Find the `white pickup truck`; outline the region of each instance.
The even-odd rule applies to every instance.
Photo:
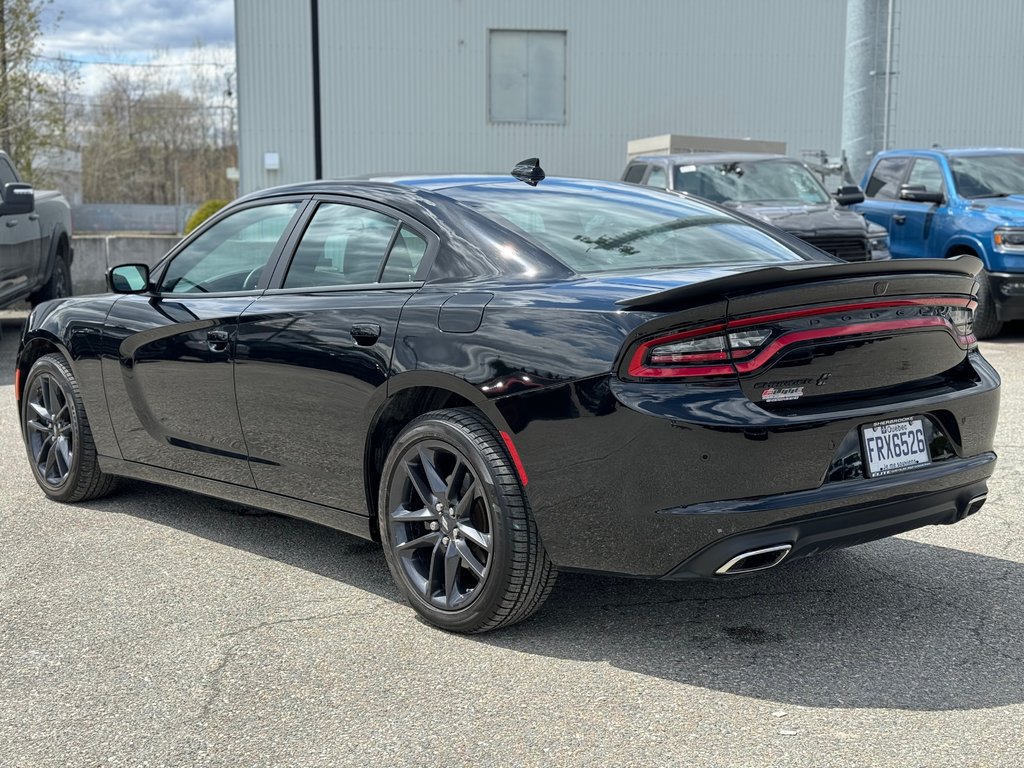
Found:
[[[9,157],[0,151],[0,308],[27,299],[34,305],[47,300],[71,295],[71,280],[70,267],[73,256],[71,241],[72,228],[70,206],[59,191],[36,192],[29,184],[23,183]]]

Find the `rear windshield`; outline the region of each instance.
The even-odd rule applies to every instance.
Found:
[[[447,188],[443,192],[507,227],[526,235],[579,274],[729,264],[757,264],[800,261],[806,258],[759,229],[727,213],[694,201],[662,192],[633,188],[625,185],[548,180],[535,189],[522,184],[494,184]]]

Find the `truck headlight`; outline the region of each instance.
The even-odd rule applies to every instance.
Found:
[[[868,243],[872,259],[882,259],[890,257],[889,248],[889,238],[887,233],[884,232],[875,234],[869,234],[868,239]]]
[[[1004,253],[1024,253],[1024,229],[1018,228],[999,228],[994,231],[993,236],[995,250]]]

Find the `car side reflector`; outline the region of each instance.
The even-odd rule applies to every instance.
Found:
[[[509,453],[521,482],[524,487],[528,485],[528,478],[519,454],[510,436],[507,432],[501,431],[500,435]]]

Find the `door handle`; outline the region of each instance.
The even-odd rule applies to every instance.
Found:
[[[371,346],[378,340],[381,334],[381,328],[378,324],[366,323],[354,324],[350,330],[351,335],[358,345],[363,346]]]
[[[39,215],[35,213],[31,214],[30,213],[28,217],[30,221],[35,221],[39,219]]]
[[[893,222],[898,225],[903,225],[906,221],[906,216],[897,214],[893,216]]]
[[[6,227],[13,227],[17,226],[19,220],[15,219],[8,219],[5,223]]]
[[[210,329],[207,334],[207,345],[210,350],[214,352],[223,352],[227,350],[229,341],[229,334],[227,330],[221,329]]]

